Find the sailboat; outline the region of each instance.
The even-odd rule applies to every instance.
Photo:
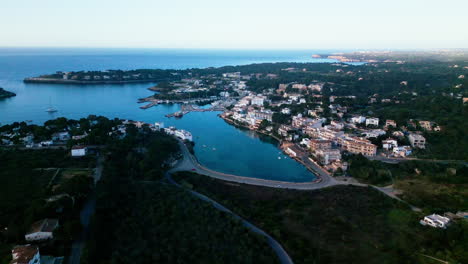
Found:
[[[51,113],[57,112],[58,110],[53,107],[51,103],[51,99],[49,97],[49,106],[46,110],[46,112]]]

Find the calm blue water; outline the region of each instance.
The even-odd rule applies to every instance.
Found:
[[[314,51],[238,51],[204,50],[94,49],[18,49],[0,48],[0,87],[18,93],[16,97],[0,100],[0,123],[4,124],[19,121],[31,120],[35,123],[42,123],[47,120],[62,116],[69,118],[80,118],[92,114],[151,122],[164,122],[167,126],[171,125],[191,131],[196,143],[195,152],[201,163],[212,169],[243,176],[298,182],[311,180],[315,177],[299,164],[281,154],[275,144],[267,139],[260,139],[255,133],[238,129],[227,124],[214,113],[191,113],[178,120],[165,118],[165,114],[179,110],[179,105],[164,105],[144,110],[140,109],[136,99],[152,95],[147,89],[151,84],[105,85],[90,85],[86,86],[72,85],[26,84],[22,82],[23,78],[59,71],[154,68],[177,69],[225,66],[264,62],[321,62],[330,60],[318,60],[310,58]],[[49,102],[60,111],[50,114],[44,111],[49,106]]]

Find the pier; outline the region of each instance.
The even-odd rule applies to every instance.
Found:
[[[181,110],[171,114],[167,114],[166,117],[182,117],[187,114],[191,112],[202,112],[219,111],[223,111],[226,109],[222,106],[214,106],[210,108],[205,109],[197,107],[197,106],[189,104],[185,104],[181,106]]]
[[[140,107],[140,109],[147,109],[152,107],[158,104],[158,102],[152,102],[148,104]]]

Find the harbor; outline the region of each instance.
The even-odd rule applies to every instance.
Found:
[[[220,105],[216,105],[209,108],[201,108],[196,105],[190,104],[185,104],[181,106],[181,110],[170,114],[164,115],[169,118],[172,117],[180,118],[187,114],[191,112],[203,112],[220,111],[224,111],[225,109],[225,107]]]

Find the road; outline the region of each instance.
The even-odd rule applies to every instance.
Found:
[[[224,173],[212,170],[201,165],[193,155],[189,151],[183,142],[179,141],[181,152],[182,150],[183,160],[178,163],[171,172],[184,171],[191,171],[203,175],[227,181],[262,186],[277,188],[286,188],[304,190],[311,190],[324,188],[341,184],[351,184],[344,181],[338,181],[333,178],[323,171],[318,170],[316,174],[319,174],[319,179],[315,181],[299,183],[279,181],[261,179],[257,178],[246,177],[229,174]]]
[[[89,196],[85,204],[80,213],[80,221],[82,225],[82,231],[79,237],[72,243],[71,251],[67,264],[80,264],[81,256],[86,240],[87,235],[89,231],[89,226],[90,220],[95,211],[96,201],[96,195],[94,190]],[[104,157],[98,156],[97,160],[97,164],[94,175],[94,182],[95,184],[100,180],[102,175]]]
[[[394,164],[407,161],[422,161],[434,163],[439,163],[443,164],[452,163],[462,164],[466,166],[468,166],[468,162],[467,161],[459,160],[447,160],[427,159],[423,159],[411,157],[402,158],[396,157],[387,157],[379,155],[375,156],[369,157],[366,157],[371,160],[376,160],[387,163],[392,163]]]
[[[239,220],[245,227],[253,232],[258,234],[264,237],[269,245],[273,250],[282,264],[293,264],[293,261],[284,249],[279,242],[278,242],[272,237],[264,231],[241,217],[217,202],[210,198],[195,191],[184,189],[188,191],[193,195],[198,198],[204,201],[211,203],[214,207],[220,211],[224,212],[231,215],[234,219]],[[166,173],[166,178],[170,183],[179,187],[179,188],[184,188],[181,186],[175,182],[170,175],[172,173],[178,170],[171,170]]]
[[[278,181],[277,181],[246,177],[223,173],[212,170],[201,165],[191,153],[183,142],[179,140],[179,143],[183,158],[174,167],[171,171],[171,173],[181,171],[188,171],[214,178],[226,181],[261,186],[276,188],[303,190],[315,190],[340,185],[350,185],[364,187],[371,187],[392,198],[408,204],[413,211],[420,211],[421,209],[407,203],[396,196],[392,188],[386,187],[380,187],[372,185],[355,182],[337,180],[331,176],[319,166],[310,160],[307,155],[299,157],[298,161],[315,172],[314,173],[320,177],[317,181],[299,183]]]

